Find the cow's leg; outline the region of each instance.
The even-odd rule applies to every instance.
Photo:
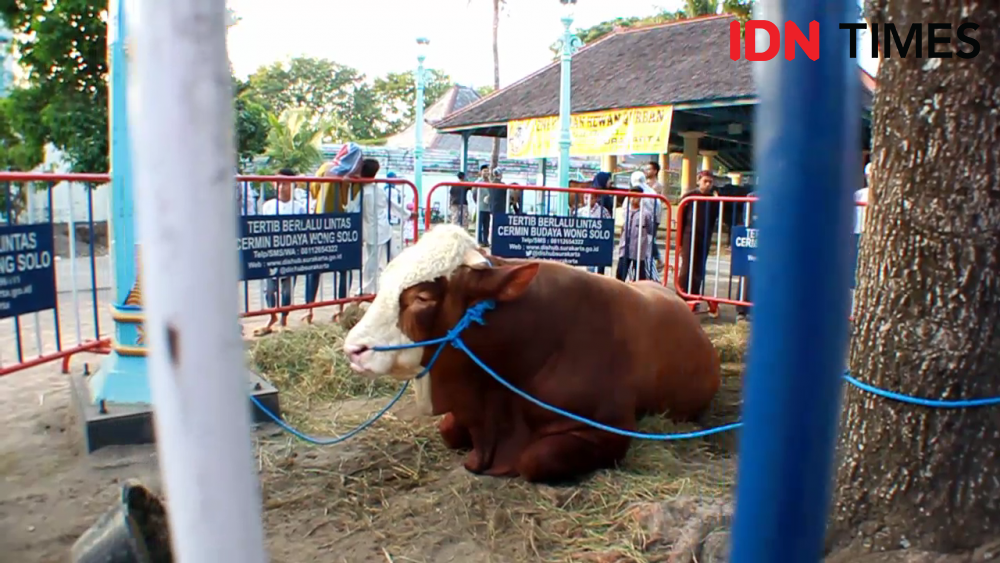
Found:
[[[458,422],[453,414],[449,412],[443,416],[438,425],[439,432],[446,446],[451,449],[467,449],[472,447],[472,438],[469,429]]]
[[[522,453],[516,467],[521,477],[530,482],[555,482],[569,480],[600,469],[613,467],[625,457],[630,443],[629,438],[594,429],[587,428],[546,436],[532,443]]]

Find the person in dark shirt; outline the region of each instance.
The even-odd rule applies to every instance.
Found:
[[[681,259],[681,267],[679,273],[680,287],[690,294],[701,295],[705,274],[708,250],[715,223],[718,219],[719,209],[718,204],[702,201],[689,201],[682,210]],[[714,196],[714,176],[710,171],[704,170],[698,174],[696,189],[684,195],[681,201],[697,196]]]
[[[456,186],[452,186],[449,190],[449,219],[450,223],[458,225],[467,228],[469,223],[468,194],[471,188]],[[458,172],[457,177],[459,182],[466,182],[465,172]]]

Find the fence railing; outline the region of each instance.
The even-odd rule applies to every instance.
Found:
[[[714,314],[725,303],[745,313],[752,304],[750,265],[755,259],[754,197],[687,196],[673,208],[665,196],[644,192],[451,181],[433,186],[419,202],[416,187],[408,180],[285,176],[236,176],[234,200],[241,215],[237,246],[243,268],[241,317],[288,317],[292,311],[307,310],[306,320],[311,321],[314,310],[372,299],[376,292],[380,268],[435,223],[448,222],[466,226],[495,256],[552,259],[622,280],[654,279],[672,287],[693,306],[703,301]],[[66,372],[71,356],[80,352],[107,353],[112,329],[113,272],[107,223],[95,221],[93,189],[109,182],[108,175],[0,173],[0,211],[5,220],[0,226],[0,376],[60,359]],[[66,222],[58,221],[51,201],[53,187],[65,183],[86,186],[85,221],[70,213]],[[47,218],[16,205],[28,191],[48,195]],[[448,190],[449,205],[442,210],[429,205],[436,190]],[[859,201],[855,245],[859,239],[867,203]],[[72,199],[79,189],[69,189],[71,207],[80,207]],[[568,214],[558,202],[569,199]]]
[[[481,245],[489,247],[491,254],[501,257],[551,259],[624,280],[652,279],[666,284],[668,278],[667,255],[670,248],[671,203],[661,194],[624,191],[468,182],[448,182],[434,185],[425,196],[428,203],[438,189],[449,189],[449,206],[437,220],[462,225],[475,233]],[[525,208],[525,199],[553,201],[563,194],[569,199],[568,214],[555,204]],[[428,215],[425,228],[430,228],[434,221]],[[477,210],[483,197],[487,202]]]
[[[738,313],[745,313],[753,305],[751,264],[756,261],[757,233],[755,226],[755,205],[757,198],[753,196],[741,197],[693,196],[686,196],[677,204],[674,225],[677,247],[674,254],[674,286],[679,294],[688,301],[707,303],[710,313],[717,313],[719,304],[736,305]],[[867,202],[856,201],[855,236],[852,245],[854,256],[852,262],[857,262],[857,249],[865,221]]]
[[[417,202],[417,190],[411,182],[401,179],[363,180],[359,178],[237,176],[233,200],[240,212],[240,233],[235,234],[243,268],[241,317],[284,316],[295,310],[312,310],[372,299],[377,290],[378,264],[384,264],[419,236],[417,216],[408,217],[403,189]],[[82,352],[108,353],[113,324],[113,274],[107,225],[94,222],[94,199],[87,197],[87,222],[77,222],[71,213],[67,223],[57,222],[51,198],[46,221],[30,221],[39,214],[17,209],[13,200],[28,190],[46,191],[50,199],[53,187],[63,182],[85,184],[88,196],[96,186],[109,183],[108,175],[0,173],[0,209],[6,221],[0,225],[0,376],[61,359],[66,373],[72,355]],[[141,305],[141,288],[136,280],[133,296]],[[206,283],[212,283],[211,271],[205,273]]]

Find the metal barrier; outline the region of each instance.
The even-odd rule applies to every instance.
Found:
[[[408,210],[396,208],[390,194],[386,194],[388,219],[400,219],[395,227],[390,223],[388,232],[371,235],[376,239],[387,238],[378,251],[362,252],[362,269],[304,275],[304,284],[297,284],[295,278],[246,279],[246,271],[241,286],[242,318],[272,315],[284,315],[297,310],[309,310],[305,320],[311,320],[313,309],[334,306],[341,306],[353,302],[371,300],[376,292],[378,280],[377,272],[407,244],[411,244],[419,238],[418,210],[416,206],[409,220],[403,220],[399,214]],[[371,186],[370,196],[391,186],[412,192],[414,203],[418,200],[417,189],[411,181],[397,178],[381,178],[366,180],[360,178],[240,175],[236,178],[239,188],[241,215],[245,224],[249,217],[268,215],[291,217],[287,211],[306,219],[318,212],[317,206],[329,213],[355,212],[366,216],[366,198],[358,197],[362,192],[362,186]],[[283,213],[280,205],[265,213],[259,192],[271,193],[280,183],[289,183],[292,187],[291,201]],[[365,267],[374,258],[381,262],[379,267],[372,266],[366,280]],[[376,220],[376,230],[380,222],[380,210],[376,209],[370,216]],[[368,243],[356,242],[362,249]]]
[[[106,174],[29,174],[0,172],[0,291],[0,377],[61,359],[63,373],[68,373],[71,356],[81,352],[108,354],[112,327],[113,276],[107,222],[95,221],[94,191],[111,180]],[[322,256],[322,249],[336,242],[338,233],[359,232],[358,239],[341,241],[350,251],[361,255],[362,269],[349,272],[283,276],[287,283],[247,271],[246,259],[241,290],[242,318],[270,315],[286,315],[292,311],[309,309],[310,321],[313,309],[371,300],[377,288],[377,266],[371,292],[363,292],[364,267],[371,255],[378,256],[380,266],[419,236],[416,214],[408,221],[401,220],[399,206],[389,206],[389,210],[399,221],[382,237],[377,231],[373,240],[388,239],[378,253],[365,253],[362,228],[333,228],[310,241],[307,233],[317,231],[300,221],[299,239],[282,245],[281,251],[298,258]],[[355,178],[268,176],[236,176],[236,184],[243,236],[250,224],[261,222],[265,196],[275,190],[276,181],[329,187],[324,192],[334,210],[352,210],[363,226],[365,198],[339,196],[357,196],[365,183],[383,192],[385,185],[412,192],[414,202],[418,201],[416,187],[408,180],[379,178],[366,183]],[[286,205],[273,204],[273,217],[288,220],[317,220],[315,214],[309,212],[316,200],[307,188],[302,203],[295,204],[294,186],[292,200]],[[35,198],[28,193],[46,194],[44,215],[32,208]],[[269,236],[295,228],[291,222]],[[53,197],[59,189],[69,190],[67,197]],[[45,217],[43,222],[29,222],[31,217]],[[141,299],[141,287],[134,288],[136,299]],[[304,277],[305,284],[295,284],[294,279]],[[275,295],[288,288],[290,295]],[[211,284],[211,274],[206,272],[206,282]],[[287,213],[305,208],[306,213]],[[68,215],[59,205],[69,206]],[[268,296],[265,288],[275,290]]]
[[[757,242],[754,205],[757,200],[756,196],[728,197],[693,195],[683,198],[678,204],[676,212],[675,236],[676,246],[673,250],[674,286],[680,296],[693,303],[707,303],[709,314],[717,314],[719,304],[735,305],[739,314],[745,314],[753,304],[749,271],[750,263],[754,261]],[[860,235],[863,230],[867,201],[856,201],[857,210],[854,245],[855,259]]]
[[[101,308],[100,303],[108,298],[112,282],[107,222],[95,220],[94,191],[110,181],[109,175],[99,174],[49,174],[0,172],[0,191],[3,221],[0,227],[0,376],[60,359],[67,366],[70,356],[82,352],[106,351],[109,341],[101,337],[102,329],[111,329],[109,311]],[[37,202],[37,194],[44,194],[44,202]],[[65,197],[55,197],[57,191],[66,192]]]
[[[729,197],[690,195],[679,200],[675,216],[676,246],[673,252],[674,286],[680,296],[691,302],[706,302],[712,314],[717,313],[718,305],[722,303],[744,307],[751,306],[745,263],[753,259],[752,255],[739,250],[755,248],[756,238],[747,236],[745,231],[753,225],[752,205],[757,201],[757,197]]]
[[[671,205],[667,198],[659,194],[611,190],[470,182],[442,182],[432,187],[426,195],[426,206],[430,205],[434,192],[441,188],[449,188],[449,211],[441,220],[472,228],[482,246],[489,247],[492,254],[502,257],[552,259],[624,280],[653,279],[668,285]],[[490,191],[492,196],[502,192],[505,201],[486,213],[478,212],[474,226],[466,218],[471,206],[469,190]],[[569,194],[569,215],[552,212],[552,194]],[[429,214],[425,220],[425,228],[431,228],[432,220]],[[540,205],[525,205],[525,201],[541,201]]]

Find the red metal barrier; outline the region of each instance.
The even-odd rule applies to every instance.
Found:
[[[0,230],[49,227],[53,240],[36,243],[45,250],[51,241],[50,265],[55,279],[55,293],[51,307],[30,308],[27,312],[0,314],[0,336],[14,336],[0,340],[0,376],[61,359],[66,366],[74,354],[94,351],[102,346],[99,292],[111,290],[110,262],[106,254],[97,252],[100,227],[105,227],[107,217],[95,216],[103,207],[94,205],[94,189],[111,181],[107,174],[59,174],[0,172],[0,194],[6,202],[24,202],[24,208],[10,204],[1,210],[7,217],[0,221]],[[8,271],[3,281],[7,284],[0,298],[9,300],[5,305],[17,308],[18,297],[24,298],[17,287],[23,274]],[[69,209],[64,218],[56,215],[53,191],[65,189]],[[85,200],[84,213],[78,213],[75,197]],[[39,296],[33,286],[32,300]],[[110,328],[110,322],[105,322],[103,328]]]
[[[569,194],[572,201],[576,195],[582,203],[584,194],[591,194],[597,196],[613,196],[615,200],[614,208],[617,212],[619,205],[624,198],[650,199],[660,202],[663,208],[664,215],[659,223],[666,226],[664,252],[668,254],[670,247],[671,230],[669,226],[671,221],[672,213],[670,201],[660,194],[636,193],[623,190],[606,190],[587,188],[568,188],[544,186],[503,184],[472,182],[443,182],[435,185],[427,193],[424,203],[426,209],[432,209],[432,198],[436,190],[443,187],[457,187],[475,189],[480,188],[494,190],[498,190],[538,192],[564,193]],[[667,285],[669,269],[669,259],[663,259],[662,284]],[[429,213],[425,215],[425,229],[431,229],[431,217]],[[616,254],[620,237],[616,237],[614,244]],[[575,211],[571,206],[571,216]],[[532,215],[528,213],[520,213],[524,215]],[[612,219],[616,216],[612,212]]]
[[[60,360],[63,373],[68,373],[72,356],[81,353],[108,354],[111,340],[105,335],[112,330],[112,321],[108,315],[113,274],[110,269],[110,255],[96,251],[100,245],[95,240],[95,223],[104,223],[106,218],[95,216],[94,188],[111,182],[108,174],[61,174],[0,172],[0,196],[26,189],[41,192],[47,190],[48,212],[46,220],[29,223],[22,221],[14,222],[14,214],[0,208],[8,217],[0,225],[52,224],[54,229],[62,229],[65,224],[54,215],[53,190],[57,185],[70,190],[70,210],[67,235],[73,256],[68,259],[60,258],[56,264],[56,304],[55,308],[0,318],[0,335],[14,334],[14,338],[0,340],[0,377]],[[419,237],[419,204],[416,187],[408,180],[392,178],[365,180],[359,178],[262,176],[248,176],[235,177],[237,184],[247,186],[250,182],[341,183],[347,182],[355,184],[376,183],[380,190],[385,183],[410,191],[415,208],[410,223],[397,226],[408,230],[412,224],[412,237],[401,236],[411,243]],[[245,309],[239,316],[246,318],[343,305],[348,303],[370,301],[374,295],[360,295],[353,297],[323,300],[273,308]],[[88,185],[86,217],[74,218],[73,189],[80,190],[80,184]],[[89,241],[76,248],[76,232],[85,227],[90,232]],[[67,338],[75,325],[76,338]],[[245,282],[240,285],[246,290],[250,284]],[[89,287],[80,288],[85,280]],[[78,299],[86,292],[85,299]]]
[[[742,290],[738,298],[719,296],[717,284],[716,291],[709,295],[707,289],[709,281],[707,264],[701,281],[704,289],[700,292],[686,291],[689,279],[682,279],[684,261],[692,259],[693,248],[683,249],[684,214],[697,202],[701,205],[717,206],[719,212],[717,220],[709,227],[709,232],[702,232],[702,227],[693,219],[691,229],[708,238],[707,247],[712,246],[712,236],[718,237],[714,240],[717,251],[715,255],[716,269],[713,277],[716,281],[722,278],[719,266],[722,264],[720,248],[731,248],[731,232],[734,227],[752,225],[752,205],[757,201],[757,197],[735,197],[703,196],[687,196],[678,203],[676,215],[676,245],[674,251],[674,286],[680,296],[693,303],[703,302],[708,304],[709,312],[716,314],[721,303],[741,307],[752,307],[753,301]],[[724,210],[728,204],[734,211],[741,205],[740,213],[741,217],[724,224]],[[726,285],[731,289],[734,283],[738,283],[741,290],[745,289],[747,281],[744,276],[733,276],[730,271]],[[712,256],[709,248],[704,248],[706,263],[710,262]],[[854,202],[856,206],[866,209],[868,202]],[[724,240],[723,229],[726,225],[730,230]],[[696,282],[692,274],[687,277]],[[860,220],[864,221],[863,213]]]
[[[688,281],[707,287],[708,279],[707,261],[713,236],[716,236],[716,266],[714,279],[717,287],[721,276],[721,256],[723,219],[727,204],[734,212],[740,204],[744,208],[739,210],[744,217],[742,225],[735,220],[731,222],[730,231],[734,226],[744,226],[750,223],[749,218],[751,205],[757,201],[757,197],[729,197],[691,195],[683,198],[678,204],[676,214],[676,245],[674,249],[674,286],[678,294],[688,301],[693,303],[704,302],[708,304],[710,313],[716,314],[718,305],[723,303],[740,306],[748,306],[752,305],[748,300],[720,297],[717,291],[711,297],[703,292],[688,291]],[[692,268],[688,268],[688,279],[681,279],[685,264],[699,258],[691,256],[697,250],[702,250],[706,264],[701,276],[700,283]],[[692,245],[684,249],[685,214],[692,208],[691,226],[686,227],[701,237],[703,247],[699,249]],[[707,205],[709,214],[714,208],[718,210],[717,220],[710,225],[699,225],[697,219],[697,210],[693,209],[696,202],[700,205]],[[727,285],[731,291],[734,276],[730,273]]]

